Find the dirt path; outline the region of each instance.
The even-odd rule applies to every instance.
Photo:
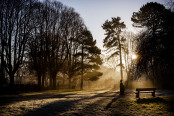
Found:
[[[82,115],[91,116],[95,115],[96,116],[105,116],[116,115],[120,116],[125,115],[130,115],[134,116],[139,115],[163,115],[170,116],[174,115],[174,109],[173,94],[164,94],[161,92],[157,93],[159,96],[155,98],[152,98],[151,95],[142,95],[143,99],[136,99],[134,93],[128,91],[126,95],[124,96],[119,96],[119,93],[116,91],[107,90],[103,91],[85,91],[71,92],[67,92],[57,93],[56,91],[52,92],[35,93],[16,96],[5,99],[3,99],[7,101],[1,102],[0,109],[0,116],[17,115],[34,116],[58,116],[56,115],[63,116],[68,116],[66,115],[73,116]],[[1,100],[3,100],[2,98],[1,96]]]

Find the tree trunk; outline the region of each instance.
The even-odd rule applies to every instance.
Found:
[[[123,77],[122,64],[122,53],[121,48],[120,37],[119,40],[119,46],[120,50],[119,48],[120,55],[119,53],[120,57],[120,71],[121,75],[120,86],[120,95],[124,95],[124,88],[123,81]]]
[[[81,63],[82,67],[81,78],[81,86],[80,87],[82,91],[83,89],[83,79],[84,67],[83,61],[84,57],[83,52],[84,52],[83,49],[83,43],[82,46],[82,60],[81,61],[82,65]]]
[[[50,84],[49,82],[50,86],[49,84],[50,88],[53,88],[53,80],[51,74],[50,76]]]
[[[0,76],[0,85],[4,85],[5,83],[5,78],[4,69],[2,65],[1,67],[0,71],[1,69]]]
[[[14,75],[11,71],[10,76],[10,86],[13,87],[14,85]]]
[[[71,77],[69,77],[69,89],[71,89]]]
[[[0,76],[0,85],[6,84],[5,83],[5,75],[4,62],[4,48],[3,41],[1,39],[2,44],[1,42],[2,47],[1,52],[1,64],[0,71],[1,69]]]
[[[123,80],[123,76],[122,65],[122,53],[120,40],[119,38],[119,45],[120,51],[119,49],[120,55],[119,53],[120,57],[120,70],[121,76],[121,80]]]
[[[45,82],[46,76],[46,72],[43,72],[42,81],[42,87],[45,87]]]
[[[38,85],[40,89],[41,87],[41,73],[38,73]]]
[[[54,76],[53,79],[53,89],[56,89],[56,76]]]
[[[58,73],[53,72],[52,75],[52,89],[56,89],[56,74]]]
[[[80,87],[82,91],[83,89],[83,73],[81,76],[81,86]]]

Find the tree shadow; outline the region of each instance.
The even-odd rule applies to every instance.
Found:
[[[44,100],[42,99],[57,98],[63,98],[67,97],[71,95],[75,95],[77,93],[69,94],[55,94],[57,95],[53,94],[43,93],[45,94],[34,95],[24,96],[20,96],[20,95],[16,97],[10,97],[10,94],[9,97],[0,97],[0,106],[7,105],[11,104],[15,102],[27,101],[32,100],[42,100],[40,99]]]
[[[107,106],[105,108],[106,110],[111,107],[111,105],[121,97],[123,97],[119,95],[118,97],[113,98],[111,102],[107,104]]]
[[[169,98],[169,104],[168,111],[170,112],[174,112],[174,98],[173,96],[170,100]]]
[[[75,103],[79,101],[80,100],[64,100],[60,101],[57,101],[53,102],[41,107],[42,108],[38,108],[28,112],[25,112],[27,113],[23,115],[26,116],[33,116],[31,115],[38,116],[48,116],[52,115],[50,116],[55,116],[59,114],[67,111],[73,107]],[[83,100],[82,98],[81,100]]]
[[[130,110],[130,105],[131,105],[126,95],[120,95],[116,97],[112,99],[113,100],[109,103],[107,105],[105,108],[106,111],[109,111],[108,113],[110,114],[108,115],[115,116],[127,116],[132,114],[127,114],[131,109]]]
[[[68,100],[56,101],[48,104],[32,111],[27,112],[25,115],[26,116],[35,115],[39,116],[43,116],[52,115],[50,116],[60,115],[62,113],[68,113],[68,111],[70,116],[70,114],[73,115],[77,115],[84,114],[82,113],[87,111],[92,112],[93,112],[94,109],[92,108],[96,107],[96,104],[100,103],[98,102],[103,102],[103,99],[107,98],[105,97],[112,97],[114,96],[109,94],[108,96],[107,96],[108,92],[103,92],[105,93],[99,93],[93,96],[89,97],[83,97],[79,99],[78,98],[77,100],[75,96],[73,100]],[[93,99],[98,98],[98,97],[102,99],[98,100],[91,104],[87,104],[87,106],[85,106],[85,107],[81,109],[76,109],[79,110],[74,112],[73,109],[77,102],[79,102],[79,103],[84,100],[88,100],[89,101]],[[87,110],[88,108],[88,111]]]
[[[73,93],[60,94],[48,93],[43,93],[35,95],[30,95],[24,96],[20,95],[12,96],[14,95],[9,95],[2,97],[1,95],[0,100],[0,106],[7,105],[11,104],[15,102],[27,101],[32,100],[40,100],[52,98],[71,98],[71,94],[72,96],[77,94],[77,92]],[[112,95],[110,96],[106,96],[106,94],[110,91],[106,91],[108,92],[100,93],[91,97],[91,99],[97,97],[112,97]]]
[[[111,114],[109,113],[111,112],[107,109],[111,108],[112,103],[116,101],[116,99],[117,99],[120,97],[116,96],[114,98],[110,96],[106,97],[106,94],[105,97],[102,98],[95,101],[94,103],[90,104],[89,104],[86,106],[76,114],[78,115],[82,115],[80,116],[85,115],[90,115],[88,116],[92,115],[96,115],[98,116],[102,115],[103,116]],[[104,101],[105,102],[106,102],[105,100],[110,98],[113,98],[111,102],[108,103],[110,104],[105,105]],[[116,93],[115,95],[117,95]]]

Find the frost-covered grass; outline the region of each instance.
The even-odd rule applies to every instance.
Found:
[[[113,115],[120,116],[124,115],[133,116],[160,116],[158,115],[165,116],[174,116],[174,94],[168,95],[161,95],[154,98],[150,95],[140,95],[142,99],[136,99],[134,93],[130,93],[120,97],[118,91],[109,91],[105,90],[101,91],[87,90],[83,91],[75,90],[47,90],[49,91],[37,92],[22,93],[18,95],[8,95],[0,96],[0,101],[7,100],[3,102],[0,102],[4,104],[0,104],[0,116],[7,116],[28,115],[26,116],[35,115],[41,116],[46,115],[53,115],[51,116],[60,115],[85,115],[108,116]]]
[[[142,116],[140,115],[151,116],[160,116],[158,115],[165,116],[174,116],[174,101],[173,96],[171,97],[167,97],[159,96],[161,97],[151,98],[149,98],[151,97],[138,99],[134,98],[121,98],[113,103],[109,109],[110,109],[112,113],[110,114],[116,114],[127,115]]]

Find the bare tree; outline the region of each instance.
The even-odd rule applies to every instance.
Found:
[[[29,56],[30,68],[35,70],[37,74],[38,78],[38,84],[40,88],[43,85],[44,81],[44,74],[46,73],[47,67],[47,49],[46,51],[47,46],[48,42],[47,44],[46,36],[45,32],[47,31],[46,29],[45,18],[48,18],[44,15],[46,15],[45,7],[42,3],[38,2],[34,4],[34,6],[33,13],[34,11],[32,18],[33,16],[33,23],[35,28],[34,29],[32,35],[32,37],[28,43],[29,45],[29,50],[28,48]],[[40,18],[41,17],[43,18]]]
[[[78,70],[79,66],[78,68],[79,61],[75,55],[78,51],[79,46],[77,40],[79,39],[78,37],[80,33],[83,28],[84,25],[82,20],[79,15],[75,11],[74,13],[74,9],[69,9],[67,13],[68,15],[66,17],[66,22],[68,26],[65,26],[69,28],[66,29],[67,35],[67,44],[66,44],[68,56],[67,59],[67,69],[65,73],[68,75],[69,83],[69,88],[72,88],[71,82],[73,77],[77,75],[78,75]]]
[[[44,86],[44,85],[46,78],[46,72],[49,76],[50,87],[56,89],[56,79],[58,72],[62,71],[62,66],[66,63],[71,64],[67,67],[69,70],[71,66],[72,69],[71,63],[73,62],[71,58],[73,58],[73,53],[77,47],[73,41],[72,42],[72,38],[76,38],[77,35],[80,28],[82,27],[83,23],[79,15],[75,12],[73,8],[67,7],[62,4],[59,2],[51,2],[47,0],[48,1],[38,3],[34,6],[36,7],[34,18],[35,16],[35,29],[33,32],[33,38],[29,43],[29,51],[31,64],[33,65],[33,69],[37,72],[38,78],[38,84]],[[70,76],[70,70],[68,74],[70,78],[71,78],[72,73]],[[43,18],[38,18],[38,17],[42,17]]]
[[[1,57],[2,64],[8,74],[10,78],[10,85],[14,85],[14,76],[17,70],[18,70],[22,63],[25,55],[26,45],[27,41],[30,37],[31,31],[33,28],[30,21],[32,13],[32,0],[25,1],[21,0],[18,1],[14,0],[2,0],[0,4],[3,5],[0,7],[4,10],[2,11],[1,12],[1,26],[2,24],[1,31],[1,43],[3,43],[3,45]]]

